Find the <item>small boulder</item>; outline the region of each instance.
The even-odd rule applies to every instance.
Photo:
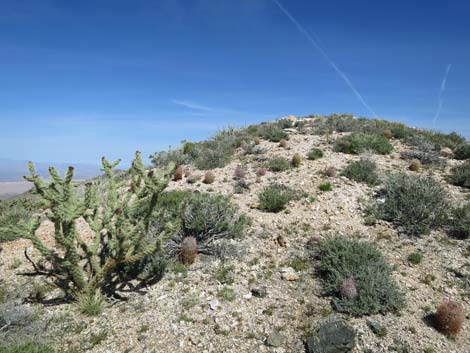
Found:
[[[287,281],[295,281],[299,279],[299,276],[293,268],[289,267],[285,268],[283,268],[280,270],[281,274],[281,278]]]
[[[449,147],[445,147],[441,149],[440,153],[442,157],[449,158],[453,156],[453,151]]]
[[[327,318],[320,326],[314,336],[310,337],[307,341],[307,353],[346,353],[352,350],[355,347],[356,331],[343,320],[333,315]]]
[[[285,339],[285,338],[279,331],[275,330],[267,337],[266,342],[265,342],[267,346],[274,347],[279,347],[284,343]]]

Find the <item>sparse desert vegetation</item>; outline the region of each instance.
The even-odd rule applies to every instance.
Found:
[[[334,114],[330,116],[291,117],[258,125],[222,130],[205,142],[183,141],[181,147],[153,154],[151,166],[145,166],[139,153],[128,171],[115,172],[116,163],[103,159],[105,175],[86,182],[73,182],[73,171],[62,177],[52,169],[49,182],[38,177],[31,165],[31,175],[36,191],[0,203],[0,352],[50,353],[55,352],[202,352],[207,351],[284,352],[313,352],[326,344],[340,352],[466,352],[470,343],[468,327],[470,270],[468,266],[470,223],[468,144],[462,136],[417,129],[399,123]]]

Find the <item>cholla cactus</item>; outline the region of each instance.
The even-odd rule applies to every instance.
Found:
[[[359,293],[359,291],[356,282],[353,278],[347,278],[349,279],[344,280],[340,288],[340,294],[343,299],[354,299],[358,297]]]
[[[181,243],[180,252],[179,256],[182,263],[188,265],[193,264],[197,256],[198,252],[198,246],[197,241],[195,237],[190,236],[184,238]]]
[[[22,221],[17,226],[0,227],[0,233],[19,238],[29,239],[42,256],[45,265],[39,266],[28,257],[35,270],[31,275],[41,275],[50,279],[67,294],[79,294],[100,291],[109,295],[115,294],[118,286],[133,279],[140,279],[142,284],[151,278],[139,278],[142,261],[158,253],[164,240],[172,234],[172,226],[168,224],[159,228],[159,233],[149,237],[153,227],[153,215],[159,196],[166,187],[174,171],[174,166],[170,165],[165,173],[145,169],[139,151],[136,156],[128,173],[131,177],[130,188],[119,188],[114,170],[120,161],[111,163],[103,157],[102,162],[103,170],[107,179],[107,191],[102,198],[97,198],[96,187],[90,182],[86,186],[84,199],[79,197],[72,181],[74,169],[70,166],[64,180],[60,177],[56,169],[49,167],[50,182],[46,183],[36,174],[33,164],[29,163],[30,176],[24,178],[33,183],[35,191],[46,201],[48,210],[45,215],[54,225],[54,247],[48,248],[35,234],[41,223],[43,217],[39,216],[28,222]],[[81,216],[89,225],[95,236],[90,240],[83,239],[77,230],[76,223]]]

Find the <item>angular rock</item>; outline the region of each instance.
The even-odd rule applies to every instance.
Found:
[[[267,292],[266,288],[262,287],[260,288],[253,288],[252,287],[251,292],[254,297],[260,298],[263,298],[267,296]]]
[[[307,353],[346,353],[353,349],[356,344],[355,340],[356,336],[356,333],[353,328],[348,325],[344,320],[334,316],[330,316],[325,321],[318,329],[316,334],[307,340]]]
[[[284,268],[280,270],[282,279],[289,281],[295,281],[299,279],[299,276],[293,268],[287,267],[289,268]]]
[[[273,331],[267,338],[265,343],[266,343],[267,346],[274,347],[280,347],[283,343],[285,341],[285,337],[279,332],[277,331]]]

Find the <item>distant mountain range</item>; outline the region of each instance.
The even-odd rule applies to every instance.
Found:
[[[59,171],[61,175],[64,175],[70,165],[75,168],[74,177],[75,180],[80,179],[88,179],[103,174],[100,170],[100,166],[96,165],[79,163],[35,163],[36,172],[43,177],[48,178],[48,170],[49,166],[54,166]],[[29,175],[28,166],[28,161],[24,161],[4,159],[0,159],[0,182],[24,181],[22,176]]]

